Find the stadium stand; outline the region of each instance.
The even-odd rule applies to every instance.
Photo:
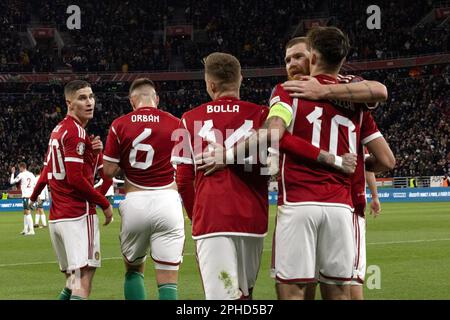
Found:
[[[444,17],[434,14],[441,2],[437,1],[423,1],[411,2],[404,0],[395,3],[388,0],[376,1],[382,12],[383,29],[379,30],[370,30],[365,27],[367,16],[365,9],[370,3],[363,1],[284,1],[281,8],[276,1],[238,1],[216,2],[204,0],[196,1],[135,1],[133,6],[118,0],[105,2],[77,1],[83,15],[82,30],[68,32],[66,25],[68,2],[61,0],[52,1],[42,5],[37,2],[28,3],[16,0],[6,0],[0,5],[6,13],[0,27],[2,46],[0,50],[0,71],[34,72],[64,70],[70,70],[75,72],[165,70],[173,69],[184,70],[201,68],[201,58],[214,51],[226,51],[239,56],[243,67],[280,66],[284,61],[278,53],[293,34],[304,33],[310,24],[335,25],[348,32],[353,48],[348,57],[351,61],[437,53],[449,51],[450,22]],[[56,50],[53,41],[41,42],[32,49],[24,35],[30,23],[57,28],[65,44],[61,50]],[[166,30],[170,26],[187,26],[191,27],[191,32],[172,35]]]
[[[201,58],[212,51],[218,50],[232,53],[239,57],[244,67],[262,68],[283,66],[284,43],[295,34],[303,34],[311,24],[336,25],[348,33],[353,47],[347,60],[354,61],[380,60],[406,56],[449,52],[450,20],[438,10],[447,6],[439,1],[400,1],[400,5],[388,0],[377,1],[382,11],[383,29],[371,31],[364,27],[368,2],[330,0],[319,2],[287,0],[281,8],[276,1],[238,1],[218,2],[203,0],[194,1],[136,0],[133,7],[122,1],[95,2],[83,0],[77,2],[83,12],[82,29],[69,32],[65,26],[67,17],[67,1],[57,0],[43,4],[18,0],[5,0],[0,3],[0,122],[0,189],[9,188],[9,167],[23,159],[31,168],[42,163],[49,131],[66,113],[61,81],[47,83],[19,80],[23,74],[58,71],[92,73],[202,69]],[[388,176],[442,175],[448,171],[449,102],[450,68],[449,64],[435,64],[426,66],[363,72],[349,71],[385,83],[389,91],[389,100],[373,113],[379,126],[397,157],[397,166]],[[104,139],[112,119],[128,111],[128,81],[102,80],[93,83],[97,99],[96,118],[89,125],[88,130]],[[177,116],[208,99],[202,80],[167,81],[156,81],[163,108]],[[283,81],[284,77],[246,77],[241,94],[242,98],[265,105],[274,84]],[[26,35],[28,29],[37,26],[55,28],[66,45],[56,49],[54,41],[41,41],[35,46],[31,46]],[[192,26],[191,34],[169,35],[167,26]]]
[[[442,175],[448,171],[447,155],[449,148],[447,144],[450,128],[448,121],[450,117],[449,97],[446,93],[450,91],[450,65],[435,65],[420,68],[420,75],[410,75],[411,69],[397,69],[365,72],[361,75],[368,79],[376,79],[386,84],[390,93],[388,101],[380,106],[374,114],[378,124],[397,158],[397,167],[386,176],[421,176]],[[1,167],[0,189],[8,187],[8,167],[23,159],[33,167],[41,164],[47,146],[43,142],[57,122],[65,116],[66,110],[62,93],[63,89],[62,85],[36,84],[29,85],[27,94],[21,94],[24,84],[0,84],[0,111],[3,115],[0,119],[0,153]],[[89,132],[100,135],[104,140],[111,122],[116,117],[130,111],[127,93],[129,82],[94,84],[93,89],[97,97],[96,117],[87,127]],[[177,116],[203,102],[208,100],[204,87],[204,81],[176,81],[156,82],[160,95],[162,108]],[[266,104],[273,86],[285,79],[281,77],[270,77],[266,78],[245,78],[241,94],[243,98],[257,103]]]

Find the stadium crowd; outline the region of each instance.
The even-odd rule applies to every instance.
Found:
[[[448,171],[447,154],[450,148],[447,141],[450,134],[450,127],[448,123],[450,116],[450,99],[447,94],[450,88],[450,65],[435,65],[416,69],[401,69],[372,71],[361,74],[368,79],[375,79],[385,84],[389,91],[389,100],[373,112],[380,129],[389,143],[397,159],[396,168],[385,176],[419,176],[442,175]],[[0,111],[4,116],[0,117],[0,189],[8,188],[9,168],[20,161],[25,161],[32,167],[41,165],[47,147],[45,143],[52,128],[65,116],[66,108],[62,94],[63,86],[59,84],[5,84],[0,85]],[[101,136],[104,141],[112,120],[121,115],[131,111],[127,95],[129,83],[94,83],[93,88],[97,98],[96,113],[94,118],[88,125],[88,132]],[[208,100],[203,81],[169,81],[157,83],[157,90],[161,98],[160,107],[178,117],[184,112]],[[274,84],[284,81],[280,76],[270,78],[246,78],[243,83],[241,94],[242,98],[261,104],[266,104]],[[23,92],[28,86],[27,94],[13,92]]]
[[[411,2],[404,0],[397,2],[386,0],[377,1],[382,13],[382,29],[370,30],[365,26],[368,15],[365,8],[372,3],[354,1],[341,1],[331,0],[320,2],[303,0],[299,1],[284,1],[282,7],[275,1],[241,1],[215,2],[206,0],[194,1],[133,1],[134,5],[116,0],[105,2],[78,1],[82,16],[82,30],[66,31],[67,2],[62,0],[54,1],[43,4],[37,2],[27,3],[17,0],[6,0],[0,4],[2,15],[0,22],[0,72],[41,72],[54,71],[60,68],[69,68],[76,72],[158,70],[168,70],[173,67],[181,69],[198,69],[202,67],[201,58],[214,51],[227,51],[239,56],[243,67],[278,66],[283,64],[282,56],[273,53],[282,52],[285,42],[295,33],[304,32],[303,19],[323,17],[328,25],[335,25],[348,33],[353,47],[347,60],[379,59],[449,51],[450,24],[438,19],[424,23],[420,22],[439,1],[435,0]],[[53,25],[66,34],[67,43],[59,55],[51,49],[45,50],[39,46],[32,48],[24,48],[18,32],[31,21],[30,12],[34,13],[35,17],[41,25]],[[194,27],[194,36],[164,36],[164,26],[190,24]]]

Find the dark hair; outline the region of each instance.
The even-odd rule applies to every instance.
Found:
[[[349,38],[339,29],[335,27],[314,27],[307,33],[309,47],[318,51],[321,55],[321,62],[330,68],[337,68],[348,53],[350,48]]]
[[[205,73],[207,74],[219,82],[218,85],[223,88],[231,85],[239,84],[241,73],[241,66],[239,60],[234,56],[230,54],[219,52],[214,52],[207,56],[204,60],[205,69]]]
[[[80,80],[73,80],[66,84],[64,89],[64,93],[66,97],[74,93],[78,90],[87,87],[91,87],[90,83],[86,82],[88,81]]]
[[[299,36],[301,37],[296,37],[289,40],[285,46],[285,50],[289,49],[290,48],[299,43],[308,43],[307,37]]]
[[[139,79],[135,79],[130,86],[129,91],[130,96],[132,92],[136,89],[143,86],[150,86],[154,88],[155,88],[155,85],[153,81],[147,78],[137,78]]]

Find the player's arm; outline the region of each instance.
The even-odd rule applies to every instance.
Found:
[[[62,142],[64,147],[64,152],[65,156],[64,160],[66,172],[67,183],[79,194],[87,201],[101,207],[105,215],[105,225],[109,224],[112,220],[112,209],[109,202],[106,197],[96,190],[95,190],[93,186],[84,176],[83,171],[84,162],[83,151],[81,154],[79,146],[86,144],[85,138],[81,136],[78,130],[71,133],[67,134]]]
[[[122,175],[122,171],[118,163],[107,161],[109,160],[104,160],[104,163],[103,172],[105,176],[111,178],[111,179],[115,177],[115,176]]]
[[[395,166],[396,161],[392,151],[384,138],[380,132],[370,112],[367,111],[363,113],[361,129],[361,142],[369,150],[370,156],[365,161],[365,170],[377,173],[392,170]]]
[[[333,155],[312,145],[312,144],[301,138],[293,135],[286,131],[286,129],[292,121],[292,108],[284,103],[275,103],[271,108],[264,126],[246,140],[227,150],[221,151],[222,147],[216,144],[213,153],[207,151],[195,159],[204,164],[197,169],[202,170],[206,170],[205,175],[211,174],[221,168],[226,163],[235,163],[235,159],[241,154],[248,154],[249,150],[255,150],[263,141],[267,141],[272,148],[278,149],[295,157],[300,161],[308,160],[315,161],[322,164],[342,171],[342,172],[350,174],[354,172],[356,165],[356,155],[352,154],[346,154],[342,157]]]
[[[13,185],[21,181],[21,174],[19,173],[16,178],[15,176],[14,178],[15,171],[15,167],[12,167],[11,170],[10,184]]]
[[[195,175],[194,166],[191,164],[187,164],[181,163],[177,165],[176,174],[176,181],[179,193],[181,197],[187,214],[190,220],[192,221],[193,209],[194,205],[195,193],[194,183]]]
[[[95,184],[94,185],[94,189],[98,189],[103,183],[103,179],[101,179]]]
[[[381,210],[381,206],[378,195],[375,174],[372,172],[366,171],[365,176],[366,174],[366,182],[369,189],[371,193],[370,214],[376,217],[380,214]]]
[[[30,201],[35,203],[38,197],[41,193],[42,191],[48,183],[48,170],[47,166],[44,166],[44,167],[39,178],[36,183],[35,187],[34,187],[32,195],[30,197]]]
[[[174,143],[171,156],[171,162],[176,168],[176,181],[177,187],[187,214],[190,220],[192,220],[193,211],[195,196],[194,179],[195,181],[195,170],[191,147],[191,136],[186,126],[186,121],[183,116],[179,123],[177,129],[173,131],[172,140]]]
[[[66,173],[68,184],[80,194],[89,202],[100,206],[104,210],[108,209],[110,205],[109,201],[99,192],[93,188],[93,187],[83,175],[83,163],[69,161],[65,160],[66,169]]]
[[[104,170],[104,164],[103,155],[100,151],[100,153],[98,156],[99,160],[98,160],[100,164],[98,168],[98,173],[101,179],[102,183],[100,188],[100,192],[104,195],[106,194],[113,183],[113,179],[105,175]]]
[[[288,81],[283,84],[283,88],[291,93],[290,95],[295,98],[301,98],[311,100],[335,100],[348,101],[356,103],[373,103],[386,101],[388,97],[388,92],[386,86],[379,82],[375,81],[364,80],[357,82],[330,85],[322,84],[314,77],[304,76],[297,80]]]
[[[103,157],[103,173],[108,177],[112,179],[113,178],[118,175],[122,175],[122,171],[119,165],[120,161],[120,141],[117,135],[117,132],[115,128],[115,124],[114,121],[109,130],[106,143],[105,151]]]
[[[387,171],[393,170],[395,166],[396,160],[394,155],[384,137],[379,137],[367,143],[366,146],[369,151],[371,155],[367,158],[365,162],[366,170],[377,173]]]

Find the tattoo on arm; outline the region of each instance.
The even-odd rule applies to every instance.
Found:
[[[367,82],[364,82],[364,84],[369,90],[371,95],[372,101],[374,99],[374,95],[372,90],[370,86],[369,86]]]
[[[334,155],[324,151],[325,150],[320,150],[319,157],[318,155],[317,162],[319,163],[330,166],[334,167]]]
[[[353,101],[353,94],[351,90],[350,89],[346,83],[345,86],[349,94],[349,101]]]

